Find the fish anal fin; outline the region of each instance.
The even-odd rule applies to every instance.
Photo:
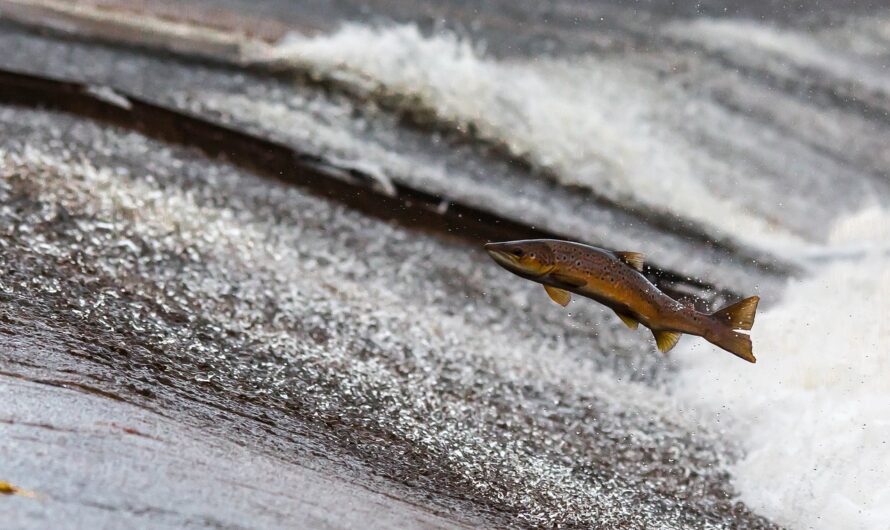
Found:
[[[563,289],[558,288],[547,285],[544,285],[544,289],[552,300],[558,304],[562,306],[567,306],[571,300],[571,293]]]
[[[638,328],[639,322],[632,317],[628,315],[616,311],[617,315],[627,327],[634,330]]]
[[[635,252],[625,251],[615,251],[613,253],[618,259],[639,272],[643,272],[644,260],[644,254]]]
[[[677,343],[682,335],[680,332],[670,331],[659,331],[653,330],[653,334],[655,338],[658,349],[663,353],[666,353],[672,349]]]
[[[714,312],[712,316],[722,323],[726,324],[732,329],[750,330],[753,325],[756,311],[759,300],[759,296],[754,296],[745,299]]]
[[[584,286],[587,282],[585,280],[569,275],[562,274],[557,272],[553,272],[549,274],[549,277],[558,283],[571,287],[575,288]]]

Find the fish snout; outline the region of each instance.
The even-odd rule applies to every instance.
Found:
[[[485,244],[484,248],[496,263],[517,275],[530,279],[538,279],[549,273],[553,268],[551,252],[544,241],[534,240],[523,240],[521,241],[493,242]]]
[[[507,249],[508,245],[505,243],[497,243],[493,242],[491,243],[486,243],[483,247],[498,264],[509,267],[515,264],[515,258]]]
[[[490,243],[486,243],[483,247],[489,254],[493,255],[501,253],[504,253],[504,243],[499,243],[491,242]]]

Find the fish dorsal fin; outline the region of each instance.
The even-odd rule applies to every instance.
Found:
[[[653,334],[655,338],[659,351],[666,353],[672,349],[677,343],[682,335],[680,332],[666,331],[657,331],[653,330]]]
[[[615,251],[613,253],[618,259],[639,272],[643,272],[644,260],[644,254],[635,252],[625,251]]]
[[[557,272],[553,272],[549,274],[550,278],[561,284],[571,287],[575,288],[584,286],[587,283],[586,280],[569,275],[562,274]]]
[[[565,290],[547,285],[544,285],[544,289],[552,300],[558,304],[562,306],[567,306],[571,300],[571,293]]]
[[[639,322],[630,316],[616,311],[617,315],[628,328],[633,329],[637,329]]]

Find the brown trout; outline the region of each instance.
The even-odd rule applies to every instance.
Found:
[[[675,346],[682,334],[697,335],[747,361],[755,363],[750,335],[736,331],[752,329],[759,297],[753,296],[709,314],[696,311],[692,306],[684,305],[662,292],[643,275],[643,255],[639,253],[611,251],[568,241],[539,239],[485,244],[485,249],[499,265],[516,275],[542,284],[551,299],[565,307],[571,301],[571,292],[590,298],[612,309],[629,328],[634,329],[641,323],[652,331],[659,350],[665,354]]]

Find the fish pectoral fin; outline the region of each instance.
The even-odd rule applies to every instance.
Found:
[[[552,300],[558,304],[564,307],[568,305],[571,300],[571,293],[565,290],[547,285],[544,285],[544,289]]]
[[[587,281],[573,276],[562,274],[557,272],[553,272],[549,274],[550,278],[561,284],[571,287],[575,288],[585,286]]]
[[[635,252],[625,251],[615,251],[613,253],[618,259],[639,272],[643,272],[644,260],[644,254]]]
[[[626,314],[616,311],[617,315],[627,327],[634,330],[638,328],[639,322],[632,317]]]
[[[668,331],[659,331],[653,330],[653,334],[655,338],[659,351],[666,353],[672,349],[677,343],[682,335],[680,332]]]

